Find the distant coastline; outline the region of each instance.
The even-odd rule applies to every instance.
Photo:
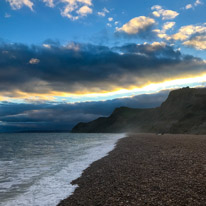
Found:
[[[206,88],[191,88],[187,87],[180,89],[171,91],[166,101],[162,103],[160,107],[148,109],[137,109],[125,107],[116,108],[113,112],[109,117],[101,117],[93,121],[86,123],[80,123],[75,126],[72,130],[72,132],[77,133],[101,133],[124,132],[147,133],[156,133],[187,134],[206,134]]]

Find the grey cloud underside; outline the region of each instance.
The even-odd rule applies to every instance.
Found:
[[[100,102],[90,102],[71,104],[61,104],[55,105],[54,103],[42,104],[21,104],[11,103],[5,102],[0,104],[0,132],[7,132],[30,131],[68,131],[75,125],[79,122],[87,122],[95,119],[101,116],[109,116],[116,107],[125,106],[136,108],[149,108],[158,106],[167,98],[169,91],[165,90],[156,94],[146,95],[141,95],[130,98],[119,99],[111,100]]]
[[[64,47],[57,44],[53,44],[50,49],[38,46],[28,46],[20,44],[2,44],[0,47],[0,91],[12,91],[18,89],[22,91],[44,93],[52,90],[72,92],[85,89],[97,91],[100,90],[109,90],[114,87],[125,87],[131,85],[140,85],[149,79],[151,81],[161,80],[165,77],[169,77],[190,72],[197,72],[203,70],[201,60],[191,56],[184,55],[169,46],[161,46],[139,45],[133,44],[112,48],[94,45],[78,44],[73,43],[69,46]],[[34,64],[28,63],[32,58],[40,61]]]

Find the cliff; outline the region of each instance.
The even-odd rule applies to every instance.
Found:
[[[140,132],[171,133],[183,133],[202,134],[206,134],[206,89],[204,88],[192,89],[188,87],[186,88],[180,89],[172,91],[165,102],[163,102],[161,106],[157,108],[147,109],[135,109],[124,107],[117,108],[109,117],[102,117],[88,123],[80,123],[75,126],[72,130],[72,132],[77,133],[95,133],[118,132],[116,133],[125,132]]]

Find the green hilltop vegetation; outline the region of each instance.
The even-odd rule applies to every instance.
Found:
[[[160,107],[148,109],[137,109],[124,107],[116,108],[112,114],[108,117],[101,117],[93,121],[86,123],[80,123],[75,126],[72,130],[72,132],[77,133],[110,133],[133,132],[156,133],[181,133],[202,134],[206,134],[206,88],[191,88],[187,87],[187,88],[178,89],[178,90],[171,91],[166,101],[162,103]]]

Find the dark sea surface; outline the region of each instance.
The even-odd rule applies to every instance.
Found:
[[[38,133],[32,134],[0,134],[0,206],[55,206],[60,200],[69,196],[77,186],[73,186],[69,183],[80,176],[83,170],[87,168],[91,163],[101,158],[114,148],[116,141],[124,136],[124,134],[81,134],[59,133],[58,134]]]

